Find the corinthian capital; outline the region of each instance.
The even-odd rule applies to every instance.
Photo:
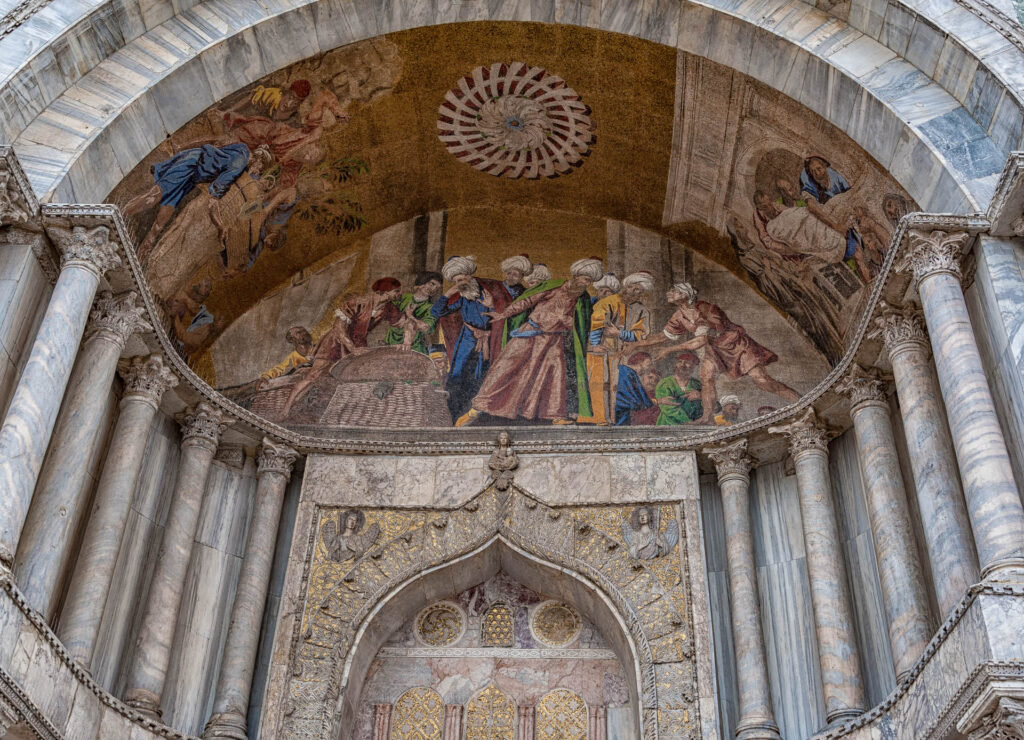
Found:
[[[912,271],[916,285],[929,276],[943,273],[952,275],[960,281],[963,277],[961,259],[970,237],[967,232],[951,232],[911,229],[908,233],[909,244],[907,249],[897,260],[895,268],[898,272]]]
[[[789,442],[790,452],[796,459],[800,454],[811,451],[826,452],[829,435],[826,427],[818,421],[813,408],[808,408],[801,416],[788,424],[769,427],[768,432],[774,434],[780,434],[786,436]]]
[[[265,472],[281,473],[286,479],[290,477],[293,465],[298,456],[297,452],[288,446],[274,442],[264,437],[258,460],[257,475],[262,476]]]
[[[836,391],[848,395],[851,399],[851,414],[854,414],[863,407],[874,404],[886,405],[885,389],[886,385],[877,369],[866,370],[855,364],[851,368],[849,374],[840,381],[835,387]]]
[[[929,344],[924,318],[920,310],[910,304],[899,308],[893,307],[881,300],[878,305],[878,312],[874,320],[875,327],[868,336],[881,337],[889,353],[890,357],[906,349],[920,347],[927,348]]]
[[[121,265],[117,244],[109,240],[109,227],[99,226],[89,229],[83,226],[74,226],[69,229],[54,226],[48,229],[48,233],[56,243],[61,255],[61,269],[73,265],[82,266],[99,276]]]
[[[754,463],[747,453],[748,440],[744,438],[731,443],[706,448],[702,451],[710,458],[715,465],[719,481],[723,482],[731,478],[741,478],[749,481],[749,471]]]
[[[161,355],[154,354],[146,357],[134,357],[122,363],[120,373],[125,383],[125,398],[133,397],[149,402],[154,406],[158,405],[164,392],[178,385],[178,379],[167,367]]]
[[[206,402],[201,402],[195,406],[188,409],[178,417],[182,428],[183,444],[188,442],[205,444],[215,450],[219,442],[220,436],[230,424],[231,420],[225,420],[225,414]]]
[[[86,339],[98,336],[114,343],[123,349],[129,337],[137,331],[152,331],[153,328],[144,317],[145,308],[137,304],[138,295],[134,292],[127,292],[115,296],[109,292],[104,292],[95,301],[86,333]]]

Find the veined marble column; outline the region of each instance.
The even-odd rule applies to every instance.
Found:
[[[589,721],[588,740],[607,740],[607,733],[606,710],[603,705],[597,705],[588,707]]]
[[[137,331],[149,331],[153,329],[143,316],[144,309],[137,305],[137,294],[130,292],[116,296],[106,293],[97,298],[85,334],[86,338],[71,375],[64,401],[21,536],[15,561],[15,571],[19,585],[29,602],[48,620],[52,619],[68,567],[75,539],[84,516],[90,491],[89,470],[82,460],[101,433],[101,427],[118,361],[129,337]]]
[[[185,579],[208,476],[221,434],[227,425],[220,411],[204,402],[185,412],[182,418],[182,449],[177,480],[128,677],[124,701],[139,711],[155,719],[161,716],[161,698],[169,665],[171,647]]]
[[[460,703],[455,705],[447,704],[444,707],[444,714],[442,740],[462,740],[463,734],[463,707]]]
[[[43,460],[101,276],[108,270],[120,265],[116,244],[108,240],[109,230],[103,226],[90,229],[76,225],[71,230],[54,228],[49,231],[62,253],[61,270],[0,432],[0,544],[0,563],[10,567],[13,561]]]
[[[742,439],[733,443],[703,450],[716,465],[723,506],[727,564],[739,699],[739,716],[735,736],[741,740],[780,740],[780,732],[774,718],[761,622],[749,505],[749,472],[752,462],[747,453],[747,439]]]
[[[151,355],[147,357],[135,357],[123,365],[121,372],[125,385],[119,413],[82,542],[56,632],[74,659],[89,669],[107,596],[111,585],[118,552],[143,461],[150,429],[163,393],[177,384],[177,378],[167,368],[161,356]]]
[[[533,705],[519,705],[517,708],[517,717],[516,740],[534,740],[535,718],[535,710]]]
[[[860,467],[864,482],[869,516],[897,683],[901,683],[908,675],[929,642],[930,634],[927,616],[927,598],[923,586],[923,579],[911,528],[904,487],[883,383],[877,373],[869,373],[854,365],[852,372],[837,386],[837,390],[848,394],[852,399],[851,414],[854,423]]]
[[[373,707],[374,712],[373,723],[373,740],[389,740],[392,708],[392,704],[375,704]]]
[[[865,707],[865,698],[855,638],[850,598],[834,508],[828,467],[826,430],[816,419],[813,409],[808,409],[801,417],[786,425],[770,428],[769,432],[787,435],[795,464],[813,609],[817,635],[827,723],[842,722],[861,714]]]
[[[909,248],[896,265],[899,270],[912,270],[921,299],[960,470],[983,578],[1000,577],[1004,571],[1016,571],[1024,567],[1024,507],[1018,494],[1006,446],[975,339],[962,289],[960,259],[969,239],[969,234],[914,230],[909,233]]]
[[[928,357],[928,340],[922,315],[910,306],[898,310],[880,303],[880,312],[876,320],[876,334],[881,336],[889,354],[906,437],[908,455],[914,478],[917,498],[938,604],[943,617],[948,616],[967,591],[980,577],[978,563],[952,442],[936,376]]]
[[[256,501],[251,521],[216,690],[213,712],[203,734],[204,738],[226,737],[247,740],[246,722],[252,679],[259,643],[260,630],[266,599],[284,495],[297,453],[289,447],[264,439],[258,461]]]

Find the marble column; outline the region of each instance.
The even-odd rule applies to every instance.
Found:
[[[602,705],[588,706],[589,721],[588,730],[588,740],[607,740],[606,708]]]
[[[221,412],[204,401],[183,413],[181,453],[178,475],[164,532],[126,684],[125,702],[154,720],[161,717],[161,698],[169,666],[171,648],[184,584],[208,476],[221,434],[227,425]]]
[[[264,439],[258,461],[256,497],[240,573],[216,689],[213,712],[203,734],[204,738],[224,737],[247,740],[246,718],[263,616],[284,496],[297,453],[289,447]]]
[[[519,705],[517,708],[517,717],[516,740],[534,740],[535,718],[535,711],[533,705]]]
[[[1008,453],[974,335],[962,289],[960,259],[969,241],[969,234],[914,230],[909,231],[909,247],[897,264],[897,269],[912,271],[922,303],[960,471],[983,578],[1017,577],[1024,564],[1024,507],[1018,494]]]
[[[145,319],[134,291],[115,296],[107,292],[97,298],[85,334],[86,338],[75,364],[23,530],[15,560],[15,571],[19,585],[29,602],[49,621],[53,618],[78,532],[86,512],[91,491],[89,469],[83,463],[98,438],[105,437],[102,426],[118,361],[129,337],[137,331],[151,331],[152,327]]]
[[[770,428],[769,432],[787,435],[795,466],[815,624],[827,722],[832,723],[844,722],[862,713],[865,707],[865,697],[857,648],[855,640],[851,603],[832,497],[828,465],[826,428],[817,421],[813,409],[807,409],[802,416],[786,425]]]
[[[373,707],[373,731],[372,740],[389,740],[392,708],[392,704],[375,704]]]
[[[91,661],[121,541],[143,461],[151,426],[164,392],[177,385],[177,378],[166,366],[161,355],[151,355],[124,362],[120,372],[124,381],[124,394],[119,406],[119,413],[72,575],[56,632],[73,658],[87,669],[91,668]]]
[[[883,382],[877,372],[867,372],[854,365],[851,373],[835,388],[851,397],[851,409],[865,494],[897,682],[902,684],[930,641],[927,600],[922,573],[912,532],[901,471]]]
[[[875,334],[882,338],[889,355],[902,417],[908,452],[937,601],[943,619],[949,614],[980,576],[977,558],[950,433],[936,375],[929,359],[927,334],[921,314],[911,306],[896,309],[880,302]]]
[[[444,723],[442,735],[442,740],[462,740],[463,734],[463,706],[460,704],[446,704],[444,707]]]
[[[739,715],[735,736],[741,740],[780,740],[781,735],[774,718],[762,630],[750,514],[749,493],[749,472],[752,462],[747,453],[747,439],[742,439],[733,443],[703,450],[715,465],[720,487],[723,508],[728,578],[739,697]]]
[[[10,567],[13,561],[43,460],[101,276],[107,271],[120,265],[116,244],[109,240],[109,230],[102,226],[91,229],[76,225],[71,229],[52,228],[50,232],[62,254],[61,270],[0,432],[0,544],[0,564]]]

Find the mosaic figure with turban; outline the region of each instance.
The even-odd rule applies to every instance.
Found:
[[[526,292],[504,310],[491,312],[492,320],[521,317],[516,326],[508,330],[508,341],[493,363],[468,412],[456,421],[459,426],[470,423],[482,413],[506,419],[549,420],[557,424],[571,423],[579,417],[592,415],[592,409],[586,370],[586,353],[592,307],[587,289],[603,275],[602,262],[595,258],[579,259],[570,266],[570,279],[547,281]]]

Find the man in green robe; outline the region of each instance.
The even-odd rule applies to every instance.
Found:
[[[702,417],[703,409],[701,398],[701,382],[692,377],[692,373],[701,361],[695,353],[687,351],[677,354],[673,374],[662,379],[657,385],[655,391],[655,399],[661,409],[656,422],[657,425],[680,425],[690,423]]]
[[[408,349],[426,354],[438,321],[432,314],[431,309],[435,298],[440,294],[443,281],[441,274],[436,272],[424,272],[417,276],[412,293],[404,293],[395,303],[401,314],[401,319],[388,328],[384,339],[385,345],[401,345]]]

